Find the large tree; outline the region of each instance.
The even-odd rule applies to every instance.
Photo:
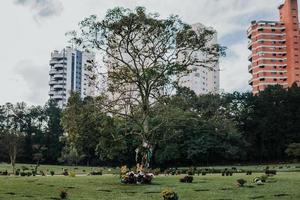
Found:
[[[155,142],[155,130],[159,127],[151,127],[149,123],[150,117],[153,111],[153,106],[167,96],[171,95],[173,86],[177,84],[180,77],[184,76],[190,72],[190,66],[207,67],[211,66],[218,61],[220,53],[224,53],[219,45],[213,45],[212,42],[215,32],[204,28],[193,29],[190,25],[183,23],[178,16],[171,16],[166,19],[161,19],[158,14],[147,13],[145,9],[138,6],[135,10],[131,10],[122,8],[109,9],[104,19],[100,20],[94,15],[87,18],[80,22],[80,33],[72,32],[72,41],[84,48],[89,50],[94,49],[98,50],[104,57],[104,65],[108,68],[107,73],[107,83],[109,95],[107,106],[107,110],[114,115],[133,121],[136,127],[130,134],[135,135],[140,141],[140,147],[135,151],[141,155],[140,163],[144,166],[148,168],[152,149]]]

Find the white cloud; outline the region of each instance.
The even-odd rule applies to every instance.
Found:
[[[31,8],[32,11],[33,9],[35,19],[38,20],[40,19],[38,18],[45,18],[50,17],[56,15],[60,15],[63,9],[63,8],[62,4],[60,0],[15,0],[14,4],[20,5],[27,6]]]

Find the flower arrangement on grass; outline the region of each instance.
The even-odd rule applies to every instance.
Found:
[[[161,194],[164,199],[165,200],[179,200],[178,195],[171,189],[168,188],[166,189],[161,192]]]
[[[131,171],[126,167],[128,166],[122,166],[120,171],[121,183],[128,184],[151,184],[153,177],[154,179],[154,174],[152,173],[148,173],[144,172],[145,170],[138,165],[137,168],[138,171],[137,172]]]

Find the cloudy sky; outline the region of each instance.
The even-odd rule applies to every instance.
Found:
[[[227,56],[221,60],[221,87],[225,92],[240,91],[246,91],[250,89],[247,84],[249,77],[247,70],[248,63],[247,58],[250,53],[247,49],[247,43],[246,30],[252,20],[264,19],[267,20],[277,20],[278,16],[278,12],[277,7],[283,0],[0,0],[0,22],[1,26],[0,37],[0,103],[24,101],[33,104],[44,104],[48,97],[48,76],[50,52],[55,49],[61,49],[67,45],[67,40],[64,34],[70,30],[76,29],[78,22],[88,15],[95,14],[103,17],[107,9],[117,6],[121,6],[131,8],[138,6],[145,6],[149,11],[160,13],[162,17],[166,17],[171,14],[178,14],[186,23],[195,23],[200,22],[208,26],[214,27],[218,32],[220,43],[228,47]]]

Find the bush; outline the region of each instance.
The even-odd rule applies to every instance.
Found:
[[[25,166],[21,166],[23,172],[29,170],[29,168]]]
[[[40,172],[41,176],[46,176],[46,173],[45,172],[41,170]]]
[[[195,175],[195,170],[192,168],[190,168],[187,172],[188,175],[191,176]]]
[[[66,190],[62,189],[60,192],[59,197],[60,195],[60,199],[67,199],[68,194]]]
[[[267,169],[266,171],[265,169],[265,174],[269,176],[274,175],[276,175],[277,171],[275,170],[271,170]]]
[[[20,169],[17,169],[15,173],[16,176],[19,176],[20,174]]]
[[[28,174],[25,172],[20,172],[20,176],[24,177],[25,176]]]
[[[32,172],[27,172],[27,174],[25,174],[29,177],[32,176]]]
[[[260,177],[261,181],[265,183],[268,178],[268,176],[267,175],[263,175]]]
[[[162,191],[161,194],[164,200],[179,200],[178,195],[171,189],[166,189]]]
[[[103,175],[103,172],[101,171],[93,171],[89,174],[95,176],[99,176]]]
[[[55,174],[55,172],[54,171],[50,171],[51,176],[54,176]]]
[[[8,171],[6,170],[2,172],[0,170],[0,175],[4,176],[8,176]]]
[[[247,170],[246,175],[252,175],[252,171],[248,171]]]
[[[239,187],[243,187],[244,185],[247,181],[243,179],[238,179],[237,182]]]
[[[180,179],[180,182],[185,183],[192,183],[193,181],[193,176],[188,176],[190,175],[186,176],[185,177]]]
[[[155,168],[157,169],[152,170],[152,173],[157,176],[160,174],[161,170],[159,168]]]
[[[76,173],[74,172],[70,172],[69,175],[69,177],[76,177]]]
[[[62,175],[67,176],[69,175],[67,168],[66,170],[65,168],[62,174]]]

